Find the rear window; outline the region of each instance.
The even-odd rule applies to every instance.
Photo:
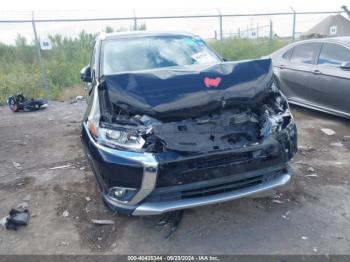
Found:
[[[347,48],[343,46],[336,44],[328,43],[324,43],[318,60],[318,64],[331,65],[340,65],[345,62],[350,62],[350,50]]]
[[[317,52],[318,44],[316,43],[308,43],[304,44],[301,44],[294,47],[294,52],[293,50],[292,56],[290,61],[296,63],[304,63],[311,64],[313,61],[315,54],[316,50]]]

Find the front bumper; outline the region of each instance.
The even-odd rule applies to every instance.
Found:
[[[263,192],[269,190],[277,188],[286,184],[290,181],[291,177],[290,173],[285,173],[277,178],[259,185],[249,187],[241,189],[236,190],[231,192],[223,193],[205,197],[190,199],[178,200],[163,202],[158,203],[154,202],[147,203],[147,202],[141,204],[133,211],[132,215],[154,215],[176,210],[191,208],[206,205],[218,203],[228,201],[245,197],[251,195]]]
[[[274,158],[266,162],[258,162],[247,159],[243,164],[242,159],[224,164],[223,174],[232,170],[231,174],[219,177],[222,166],[202,167],[207,179],[186,182],[186,175],[191,177],[191,173],[183,173],[181,179],[174,174],[170,174],[170,178],[174,180],[171,185],[164,177],[163,167],[169,164],[173,171],[172,164],[194,162],[203,156],[192,157],[188,158],[171,153],[167,154],[159,154],[132,152],[109,148],[98,144],[91,136],[85,124],[83,124],[82,135],[83,146],[91,167],[100,187],[102,195],[104,201],[111,209],[127,215],[154,215],[176,210],[223,202],[244,197],[282,186],[289,182],[292,175],[288,170],[286,163],[294,153],[296,146],[296,130],[292,137],[288,135],[284,138],[288,140],[283,146],[279,138],[271,138],[258,145],[220,153],[223,157],[230,154],[256,153],[268,149],[273,152]],[[131,187],[138,189],[136,195],[128,202],[119,201],[109,195],[109,189],[114,186]],[[201,167],[196,167],[195,177],[197,177]],[[219,155],[216,153],[212,153],[207,155]],[[233,161],[231,156],[228,161]],[[163,184],[158,184],[163,179]],[[129,178],[129,184],[125,183]]]

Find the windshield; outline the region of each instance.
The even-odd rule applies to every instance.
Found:
[[[211,64],[221,62],[219,58],[206,44],[200,37],[180,36],[155,36],[153,37],[144,37],[126,38],[106,40],[103,43],[102,72],[103,76],[125,71],[135,71],[168,67],[198,64]]]

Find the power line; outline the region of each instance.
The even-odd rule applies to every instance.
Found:
[[[200,18],[216,18],[220,16],[224,18],[225,17],[238,17],[261,16],[267,16],[290,15],[306,15],[329,14],[337,14],[344,13],[344,11],[320,11],[318,12],[315,11],[311,12],[291,12],[269,13],[260,13],[238,14],[220,14],[222,15],[217,14],[201,15],[184,15],[162,16],[141,16],[135,17],[140,20],[161,19],[179,19]],[[95,17],[73,18],[49,18],[51,19],[34,18],[34,22],[38,23],[43,22],[72,22],[95,21],[101,21],[124,20],[134,20],[135,16],[128,16],[126,17]],[[0,20],[0,23],[32,23],[33,19],[9,19],[7,20]]]

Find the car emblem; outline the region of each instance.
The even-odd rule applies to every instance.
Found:
[[[207,88],[216,87],[218,87],[221,81],[221,77],[212,78],[206,77],[204,79],[204,83]]]

